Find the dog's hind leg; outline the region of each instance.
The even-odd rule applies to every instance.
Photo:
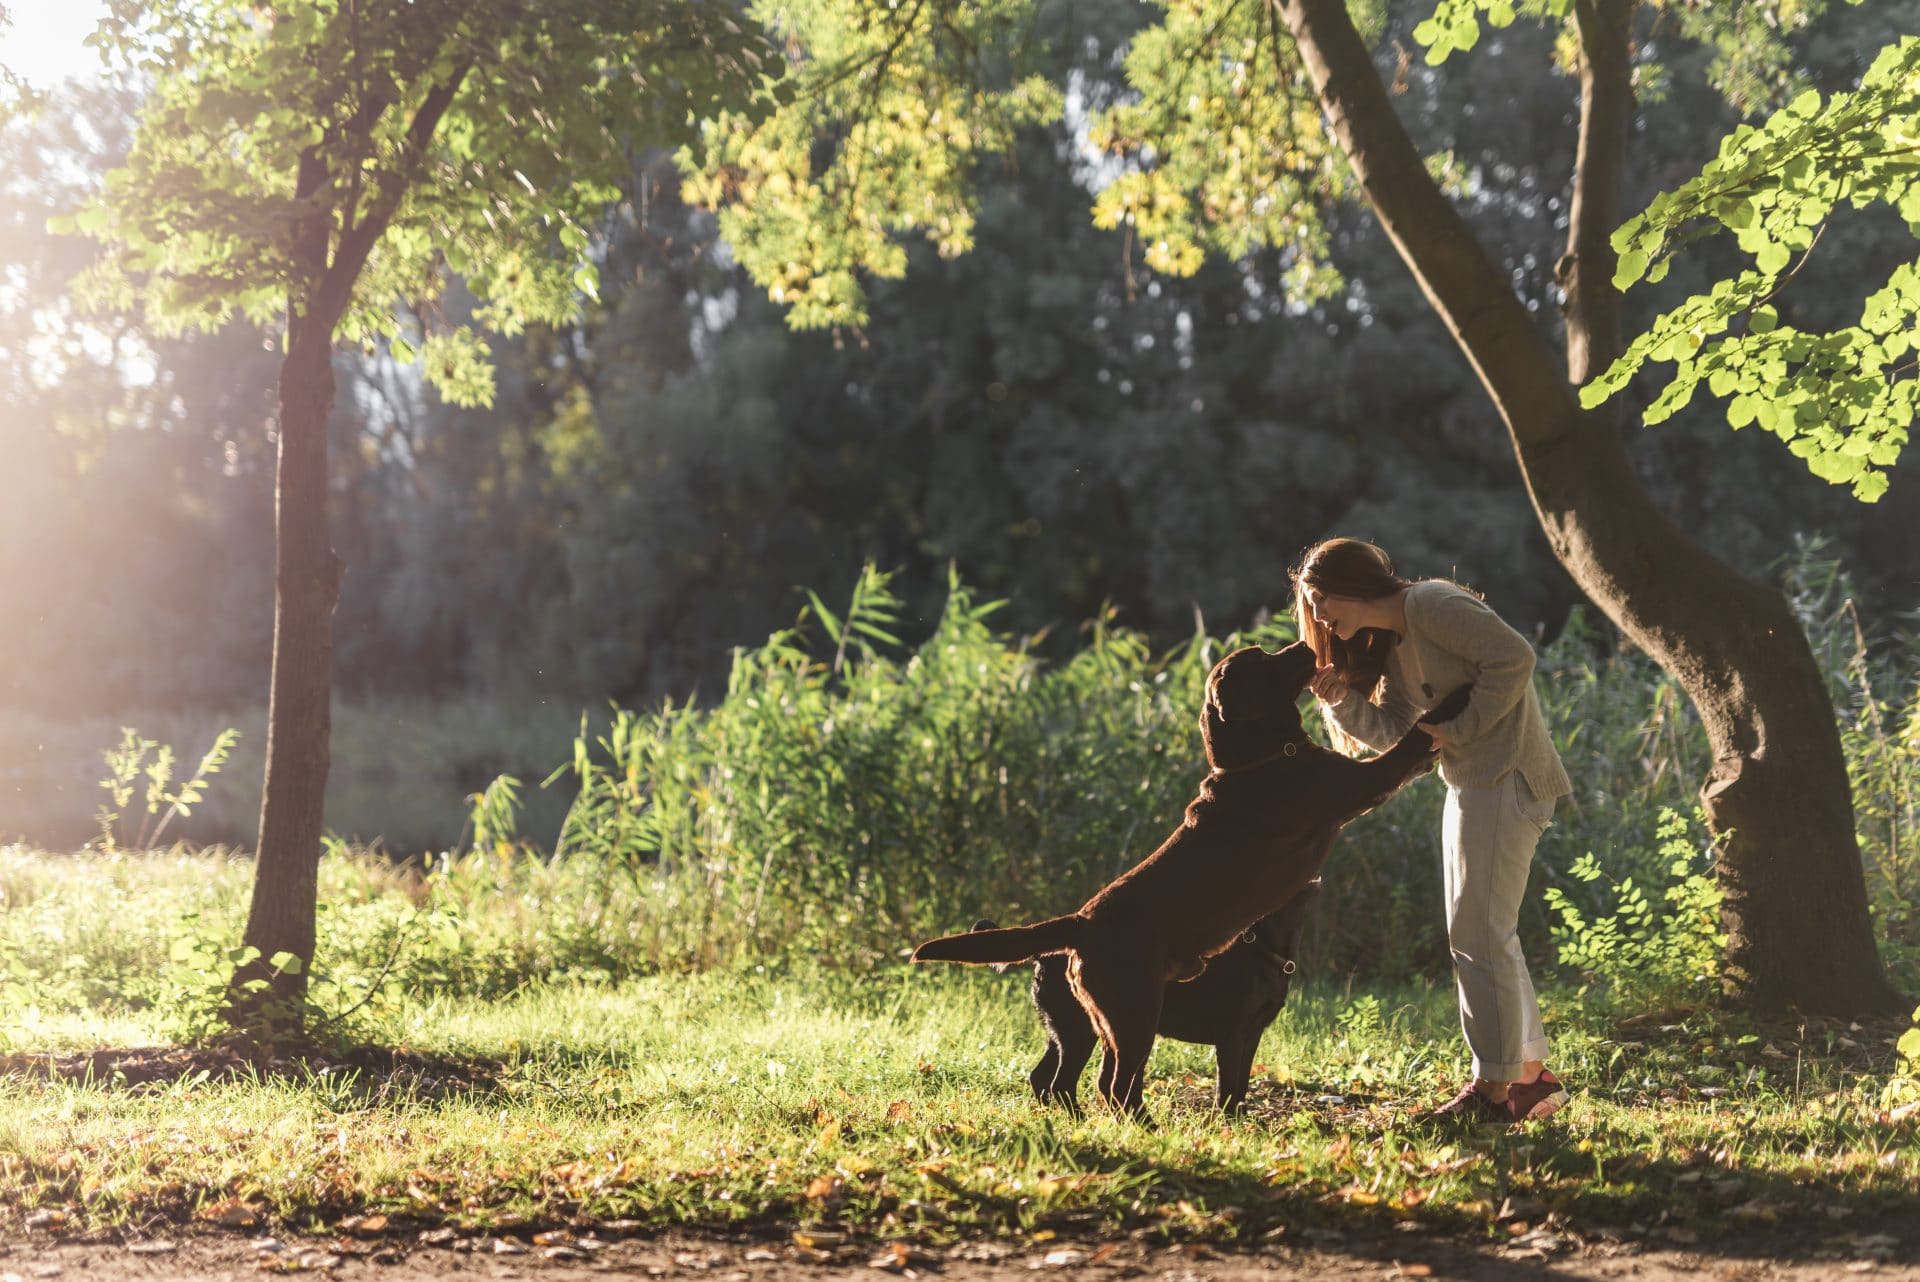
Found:
[[[1048,1038],[1048,1051],[1029,1076],[1030,1085],[1040,1103],[1057,1103],[1078,1116],[1077,1083],[1098,1041],[1087,1015],[1076,996],[1068,976],[1068,960],[1065,956],[1046,957],[1035,963],[1032,997]]]
[[[1098,1042],[1089,1025],[1067,1036],[1060,1036],[1050,1044],[1047,1054],[1028,1078],[1037,1098],[1043,1103],[1059,1105],[1077,1117],[1080,1112],[1077,1096],[1078,1081]]]
[[[1101,1092],[1108,1105],[1144,1123],[1149,1122],[1143,1103],[1145,1069],[1157,1031],[1164,994],[1165,959],[1156,952],[1151,954],[1099,959],[1096,963],[1081,954],[1072,970],[1076,990],[1102,1041]]]

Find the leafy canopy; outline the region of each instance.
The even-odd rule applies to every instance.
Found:
[[[1126,169],[1096,196],[1093,219],[1100,227],[1124,229],[1141,244],[1149,268],[1184,277],[1198,270],[1208,249],[1238,260],[1262,249],[1278,249],[1288,257],[1287,287],[1303,301],[1332,296],[1342,283],[1328,261],[1328,234],[1320,213],[1326,201],[1349,194],[1354,188],[1344,160],[1323,129],[1319,105],[1310,87],[1298,81],[1292,37],[1281,27],[1271,6],[1235,0],[1163,0],[1164,20],[1136,36],[1126,58],[1127,81],[1136,96],[1093,119],[1089,141],[1124,160]],[[1378,24],[1370,4],[1365,19]]]
[[[723,117],[681,156],[688,199],[719,211],[721,229],[739,260],[800,328],[862,322],[866,313],[859,273],[898,278],[907,267],[901,234],[925,233],[946,256],[971,248],[974,168],[985,156],[1009,149],[1016,129],[1058,120],[1067,98],[1040,73],[1033,0],[761,0],[752,13],[784,41],[794,65],[786,96],[770,93],[757,128]],[[1112,156],[1117,174],[1100,189],[1092,214],[1099,227],[1123,229],[1152,270],[1190,276],[1210,249],[1235,258],[1269,247],[1288,255],[1290,285],[1306,297],[1327,296],[1341,284],[1329,265],[1320,200],[1351,189],[1345,165],[1325,134],[1311,91],[1296,81],[1293,44],[1268,6],[1248,0],[1154,0],[1166,16],[1133,39],[1125,63],[1131,98],[1085,119],[1088,142]],[[1377,2],[1359,4],[1377,25]]]
[[[739,262],[776,302],[791,304],[790,323],[800,328],[859,323],[866,313],[858,272],[897,279],[907,265],[897,234],[924,231],[948,257],[970,249],[974,225],[971,172],[977,156],[1007,150],[1018,127],[1057,118],[1063,97],[1029,62],[1038,53],[1028,33],[1029,0],[759,0],[749,13],[786,47],[792,65],[788,83],[762,93],[757,124],[744,111],[722,113],[681,153],[686,199],[719,211],[720,230]]]
[[[1760,0],[1752,3],[1716,4],[1690,0],[1642,0],[1642,7],[1658,15],[1637,67],[1637,82],[1642,93],[1658,87],[1665,73],[1647,57],[1646,46],[1664,47],[1670,35],[1714,50],[1705,74],[1708,83],[1732,105],[1744,112],[1777,100],[1794,82],[1791,37],[1825,12],[1830,0]],[[1520,18],[1565,25],[1575,14],[1575,0],[1438,0],[1432,15],[1414,27],[1414,39],[1425,48],[1427,65],[1439,65],[1453,53],[1473,49],[1480,39],[1483,26],[1506,28]],[[1558,52],[1560,65],[1569,72],[1578,68],[1578,40],[1570,25],[1564,28]]]
[[[420,351],[428,379],[464,404],[489,400],[493,386],[481,330],[512,334],[528,323],[565,323],[597,285],[592,234],[640,147],[690,138],[693,121],[748,102],[780,68],[759,31],[725,0],[247,0],[115,0],[93,39],[151,85],[131,154],[95,201],[59,225],[100,238],[109,251],[81,288],[96,306],[141,308],[159,332],[217,328],[240,314],[266,327],[307,316],[350,343],[389,341],[403,360]],[[451,275],[459,275],[478,303],[470,316],[448,319],[441,304]]]
[[[1809,89],[1759,126],[1743,126],[1724,139],[1717,157],[1684,185],[1661,195],[1614,233],[1618,287],[1662,279],[1675,254],[1700,238],[1730,232],[1752,266],[1667,310],[1602,374],[1581,390],[1582,402],[1591,408],[1620,390],[1651,361],[1674,366],[1665,388],[1645,414],[1648,423],[1662,422],[1687,404],[1701,381],[1727,402],[1728,423],[1737,430],[1753,422],[1777,436],[1819,476],[1870,502],[1883,495],[1920,400],[1914,376],[1920,306],[1920,262],[1902,264],[1865,301],[1858,323],[1819,334],[1783,324],[1773,301],[1807,262],[1824,229],[1842,206],[1892,205],[1920,239],[1920,38],[1906,37],[1880,52],[1855,91],[1826,98]]]

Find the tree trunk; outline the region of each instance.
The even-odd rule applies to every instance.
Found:
[[[331,624],[343,568],[328,534],[328,425],[335,394],[331,341],[339,310],[329,286],[330,214],[320,209],[304,218],[296,228],[292,250],[308,284],[289,298],[286,354],[280,370],[275,522],[276,550],[274,633],[269,699],[267,748],[253,895],[242,944],[258,951],[256,959],[237,968],[230,985],[227,1015],[235,1029],[270,1039],[298,1035],[304,1030],[305,1001],[316,936],[317,879],[330,751]],[[295,193],[311,202],[326,183],[327,171],[317,151],[301,157]],[[285,955],[298,964],[274,966]]]
[[[329,540],[328,422],[335,397],[332,340],[369,255],[421,170],[429,143],[472,65],[463,61],[425,92],[402,141],[398,170],[359,201],[360,190],[337,209],[325,199],[331,179],[323,151],[313,146],[300,156],[295,183],[296,202],[307,209],[294,226],[290,248],[300,284],[289,293],[286,356],[280,374],[276,506],[275,621],[267,751],[254,891],[243,941],[260,955],[237,970],[230,984],[227,1016],[238,1030],[280,1037],[301,1032],[316,933],[317,879],[330,751],[331,625],[344,566]],[[355,120],[365,142],[389,103],[371,98]],[[272,962],[285,953],[299,965],[277,971]]]
[[[343,565],[330,544],[328,525],[328,422],[335,394],[330,328],[294,323],[289,328],[289,348],[280,374],[276,506],[275,612],[266,763],[253,897],[242,943],[258,950],[259,958],[238,971],[229,1015],[240,1028],[279,1035],[298,1031],[313,953],[324,798],[330,763],[330,684],[331,628]],[[297,968],[276,972],[270,962],[281,953],[300,959]],[[246,992],[248,981],[266,981],[266,988]]]
[[[1754,1009],[1846,1014],[1905,1012],[1880,965],[1874,944],[1846,774],[1831,702],[1803,634],[1779,593],[1741,579],[1661,514],[1634,476],[1624,450],[1618,409],[1581,410],[1575,389],[1619,351],[1619,301],[1607,233],[1616,221],[1631,101],[1629,47],[1632,0],[1579,0],[1576,16],[1585,52],[1569,252],[1559,266],[1566,294],[1567,352],[1557,354],[1423,165],[1341,0],[1272,0],[1291,32],[1327,120],[1381,224],[1483,383],[1510,433],[1532,502],[1558,559],[1593,602],[1685,688],[1707,731],[1716,763],[1701,791],[1711,827],[1725,841],[1718,864],[1728,942],[1723,977],[1729,995]]]

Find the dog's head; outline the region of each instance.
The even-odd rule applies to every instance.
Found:
[[[1303,736],[1297,700],[1316,669],[1314,654],[1306,642],[1299,642],[1272,653],[1249,645],[1224,656],[1209,673],[1201,722],[1210,766],[1227,769],[1252,762]]]
[[[1299,947],[1299,935],[1307,915],[1322,889],[1322,880],[1316,877],[1278,910],[1255,924],[1250,930],[1257,943],[1271,955],[1282,959],[1284,977],[1280,994],[1283,998],[1294,974]]]

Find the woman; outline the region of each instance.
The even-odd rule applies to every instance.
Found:
[[[1337,747],[1352,755],[1359,745],[1388,749],[1429,709],[1462,683],[1474,686],[1467,710],[1449,722],[1420,727],[1435,740],[1447,793],[1442,835],[1448,932],[1464,1033],[1473,1055],[1474,1080],[1434,1116],[1480,1123],[1510,1124],[1547,1116],[1568,1101],[1567,1090],[1544,1065],[1548,1042],[1517,935],[1518,912],[1538,838],[1571,785],[1550,739],[1532,682],[1534,650],[1475,594],[1447,580],[1410,581],[1397,575],[1384,551],[1362,540],[1332,539],[1310,548],[1293,574],[1296,618],[1319,663],[1311,688],[1320,700]]]

